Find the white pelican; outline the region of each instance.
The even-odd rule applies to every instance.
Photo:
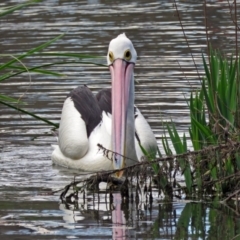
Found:
[[[107,62],[110,70],[112,83],[112,89],[106,89],[102,90],[95,96],[86,86],[78,87],[70,92],[64,103],[60,123],[58,145],[54,145],[54,150],[52,154],[52,160],[55,164],[64,166],[69,168],[80,169],[87,171],[96,171],[116,169],[120,169],[135,163],[140,160],[143,155],[139,143],[146,151],[156,153],[157,149],[157,143],[154,135],[149,125],[138,109],[134,105],[134,68],[137,58],[137,54],[131,41],[123,33],[110,42],[107,57]],[[115,154],[113,159],[109,160],[98,147],[97,144],[101,144],[103,147],[121,155]]]

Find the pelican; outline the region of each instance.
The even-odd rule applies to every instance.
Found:
[[[95,95],[91,92],[87,86],[81,86],[71,91],[64,102],[62,112],[59,129],[58,145],[54,145],[54,150],[52,154],[52,160],[55,164],[70,168],[79,169],[87,171],[96,171],[118,169],[134,164],[141,160],[144,155],[141,146],[148,152],[156,153],[157,149],[157,143],[154,135],[148,123],[141,113],[139,109],[134,106],[134,69],[137,57],[137,54],[131,41],[123,33],[110,42],[107,56],[107,61],[111,76],[112,88],[102,90]],[[113,158],[109,159],[99,148],[98,144],[100,144],[105,148],[115,153]]]

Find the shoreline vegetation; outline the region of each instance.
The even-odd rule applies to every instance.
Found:
[[[87,188],[97,189],[100,181],[114,182],[124,197],[128,197],[128,187],[135,177],[136,189],[140,189],[139,184],[143,184],[151,199],[151,192],[153,188],[158,188],[159,194],[163,193],[166,198],[182,198],[195,199],[213,198],[225,202],[235,200],[238,205],[240,169],[240,141],[239,137],[240,123],[240,95],[239,74],[240,68],[238,52],[238,26],[235,0],[233,6],[229,6],[230,17],[235,28],[235,53],[229,56],[224,56],[219,52],[211,48],[208,31],[207,18],[205,14],[207,50],[207,57],[202,53],[202,62],[205,73],[203,77],[199,76],[200,86],[198,90],[191,93],[190,99],[186,99],[189,108],[190,116],[189,137],[190,135],[191,146],[187,144],[186,134],[180,135],[173,123],[163,123],[165,134],[162,138],[164,153],[159,153],[157,158],[141,148],[146,158],[141,162],[125,169],[125,180],[115,179],[112,175],[115,171],[97,173],[87,179],[78,181],[75,176],[74,181],[65,187],[61,195],[62,200],[69,198],[68,191],[72,187],[75,195]],[[101,65],[93,61],[100,57],[64,52],[46,52],[46,48],[65,35],[61,34],[55,38],[22,54],[13,56],[7,55],[12,59],[0,66],[0,83],[23,73],[28,73],[31,79],[31,72],[62,77],[62,74],[47,69],[54,66],[72,63],[94,64]],[[22,101],[0,93],[0,103],[8,107],[29,115],[57,129],[59,125],[18,107],[24,105]],[[56,57],[56,62],[38,66],[27,66],[22,63],[23,59],[33,55],[40,56],[47,55]],[[42,1],[36,0],[14,6],[0,11],[0,18],[20,9]],[[191,50],[176,2],[174,1],[177,16],[183,32],[184,38],[190,52]],[[109,150],[99,146],[100,151],[106,154]],[[179,176],[183,176],[183,184],[178,182]],[[206,14],[207,4],[205,0],[203,4]],[[193,61],[198,72],[192,53],[191,55]],[[146,164],[149,171],[145,172]],[[1,53],[0,57],[7,57]],[[189,151],[190,146],[194,151]],[[82,186],[78,187],[79,182]]]

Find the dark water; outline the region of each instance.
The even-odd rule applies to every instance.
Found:
[[[0,214],[0,239],[73,239],[77,238],[86,239],[229,239],[239,236],[239,216],[232,208],[215,203],[183,201],[164,202],[155,192],[153,204],[149,204],[143,199],[139,203],[122,201],[121,197],[116,192],[111,203],[109,194],[101,193],[98,197],[88,192],[85,202],[81,196],[76,206],[67,206],[59,202],[60,193],[50,194],[53,190],[61,189],[73,179],[74,171],[53,166],[50,159],[51,145],[56,143],[56,139],[51,133],[51,127],[28,116],[16,112],[0,105]],[[180,132],[187,132],[189,120],[186,99],[191,91],[198,87],[200,81],[190,53],[194,56],[199,74],[203,75],[201,52],[206,53],[206,34],[203,1],[178,1],[177,4],[190,48],[185,41],[173,1],[101,1],[47,0],[0,19],[0,54],[13,54],[22,53],[47,41],[65,32],[64,37],[53,44],[45,51],[68,51],[102,56],[106,55],[108,44],[111,39],[123,32],[132,40],[139,56],[135,73],[136,81],[136,103],[150,123],[158,139],[161,149],[162,122],[173,120]],[[76,86],[86,84],[94,91],[110,85],[110,76],[106,68],[80,64],[54,67],[53,70],[65,73],[66,77],[56,77],[44,75],[32,74],[31,79],[25,74],[1,83],[1,93],[17,98],[21,97],[24,102],[29,103],[24,108],[58,123],[62,105],[67,93]],[[227,1],[212,1],[207,3],[207,20],[210,38],[213,47],[221,49],[228,53],[232,53],[234,48],[234,27],[231,20]],[[53,62],[58,60],[38,55],[22,61],[27,66]],[[0,8],[22,2],[16,1],[0,1]],[[10,60],[11,56],[0,56],[0,64]],[[116,210],[121,213],[121,222],[115,221]],[[101,63],[106,63],[104,58]]]

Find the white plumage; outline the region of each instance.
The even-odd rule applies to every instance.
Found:
[[[58,145],[53,146],[52,162],[65,167],[85,170],[88,171],[97,171],[114,169],[120,169],[125,166],[133,164],[140,160],[143,155],[139,143],[148,151],[157,151],[157,143],[153,133],[148,123],[141,113],[136,107],[134,110],[134,78],[133,71],[137,56],[136,52],[130,40],[123,33],[110,42],[107,59],[112,79],[112,90],[102,90],[95,97],[86,86],[77,88],[71,92],[65,101],[63,107],[59,130],[59,134]],[[120,154],[114,155],[109,159],[99,150],[98,143],[107,149]]]

